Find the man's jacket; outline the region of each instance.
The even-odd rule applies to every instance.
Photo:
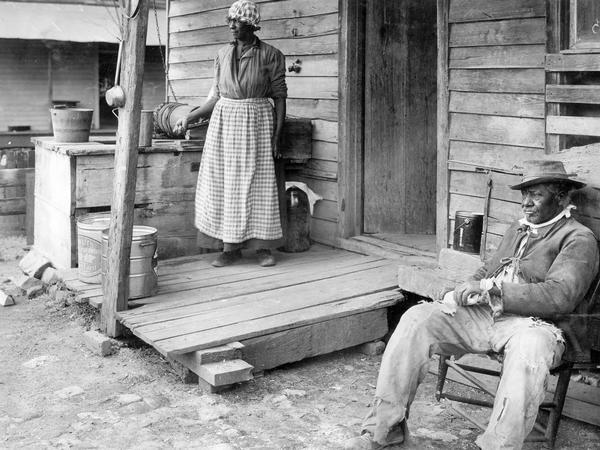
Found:
[[[537,230],[538,235],[530,234],[522,256],[519,261],[519,276],[523,283],[502,282],[502,297],[504,308],[504,313],[552,319],[555,314],[564,314],[573,312],[588,290],[598,271],[599,257],[597,240],[592,231],[572,218],[563,218],[554,224]],[[517,221],[508,229],[497,250],[474,275],[474,279],[491,277],[506,259],[514,256],[519,245],[526,232]]]

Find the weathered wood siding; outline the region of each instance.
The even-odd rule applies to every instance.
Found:
[[[257,36],[281,50],[286,55],[286,68],[299,59],[301,68],[299,73],[287,72],[288,94],[287,117],[310,118],[313,124],[313,157],[304,170],[289,174],[288,178],[305,182],[324,199],[317,203],[313,217],[311,232],[313,239],[320,242],[334,244],[337,231],[337,168],[338,72],[338,0],[294,0],[262,1],[258,0],[262,18]],[[214,57],[218,49],[232,40],[225,19],[231,0],[207,0],[200,2],[189,0],[169,0],[169,74],[177,100],[189,104],[200,105],[204,101],[212,83]]]
[[[510,170],[513,166],[525,160],[543,157],[545,144],[545,77],[544,62],[546,50],[546,21],[545,0],[480,0],[476,2],[469,0],[451,0],[449,8],[449,169],[449,231],[448,242],[452,244],[455,212],[460,210],[483,212],[484,208],[488,175],[476,172],[476,167]],[[487,241],[488,250],[495,248],[509,223],[520,215],[519,192],[512,191],[506,186],[514,181],[513,177],[494,173],[490,205],[490,217]]]

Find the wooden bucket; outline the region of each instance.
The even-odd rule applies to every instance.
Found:
[[[89,137],[93,114],[93,109],[73,108],[50,108],[54,137],[57,142],[67,143],[89,142]]]

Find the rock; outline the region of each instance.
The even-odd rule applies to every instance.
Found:
[[[200,408],[198,411],[198,415],[199,419],[203,422],[209,422],[214,421],[225,418],[231,413],[231,409],[224,405],[216,405],[205,408]]]
[[[31,277],[27,275],[22,275],[13,279],[13,283],[20,288],[25,291],[28,298],[32,298],[42,293],[44,289],[44,283],[40,280],[36,278]]]
[[[469,435],[473,432],[471,430],[467,429],[463,429],[459,431],[459,435],[464,437]]]
[[[383,353],[385,349],[385,343],[382,341],[374,341],[376,342],[371,342],[363,344],[358,347],[358,351],[362,353],[370,356],[374,356],[379,355]]]
[[[29,368],[36,368],[46,364],[45,363],[58,361],[58,358],[54,356],[50,355],[42,355],[27,361],[21,365],[24,367]]]
[[[419,428],[415,431],[415,435],[435,440],[446,442],[452,442],[458,439],[457,437],[447,432],[441,431],[435,431],[424,428]]]
[[[73,385],[75,386],[69,386],[62,389],[54,392],[54,394],[60,398],[64,399],[71,398],[75,396],[80,395],[84,393],[84,391],[81,387],[77,386]]]
[[[40,279],[46,268],[51,267],[51,262],[35,250],[31,250],[25,255],[19,263],[19,266],[24,273],[33,278]]]
[[[43,272],[41,277],[41,281],[46,284],[49,285],[53,285],[59,282],[61,279],[59,276],[58,272],[55,268],[51,267],[47,267]]]
[[[113,344],[113,340],[95,330],[90,330],[83,333],[84,341],[87,347],[94,353],[102,357],[107,356],[113,353],[114,348]]]
[[[302,390],[288,389],[284,389],[282,392],[283,394],[287,396],[298,397],[302,397],[306,396],[306,391]]]
[[[128,405],[133,403],[142,401],[143,399],[142,397],[136,394],[120,394],[116,399],[117,403],[118,403],[122,406]]]
[[[10,306],[15,304],[14,298],[10,295],[6,293],[2,290],[0,290],[0,305],[6,307],[6,306]]]

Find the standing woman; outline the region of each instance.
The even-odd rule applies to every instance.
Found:
[[[259,29],[260,15],[256,4],[251,1],[235,1],[228,11],[227,21],[234,40],[219,50],[215,60],[213,85],[205,103],[178,122],[177,126],[185,130],[187,126],[202,117],[210,117],[198,180],[195,204],[195,224],[200,233],[200,247],[224,249],[212,264],[217,267],[230,265],[241,257],[241,248],[255,249],[260,266],[272,266],[276,262],[270,250],[282,245],[282,236],[274,160],[281,157],[278,146],[286,111],[287,86],[285,80],[285,58],[280,51],[257,38],[254,33]],[[268,99],[273,98],[274,108]]]

